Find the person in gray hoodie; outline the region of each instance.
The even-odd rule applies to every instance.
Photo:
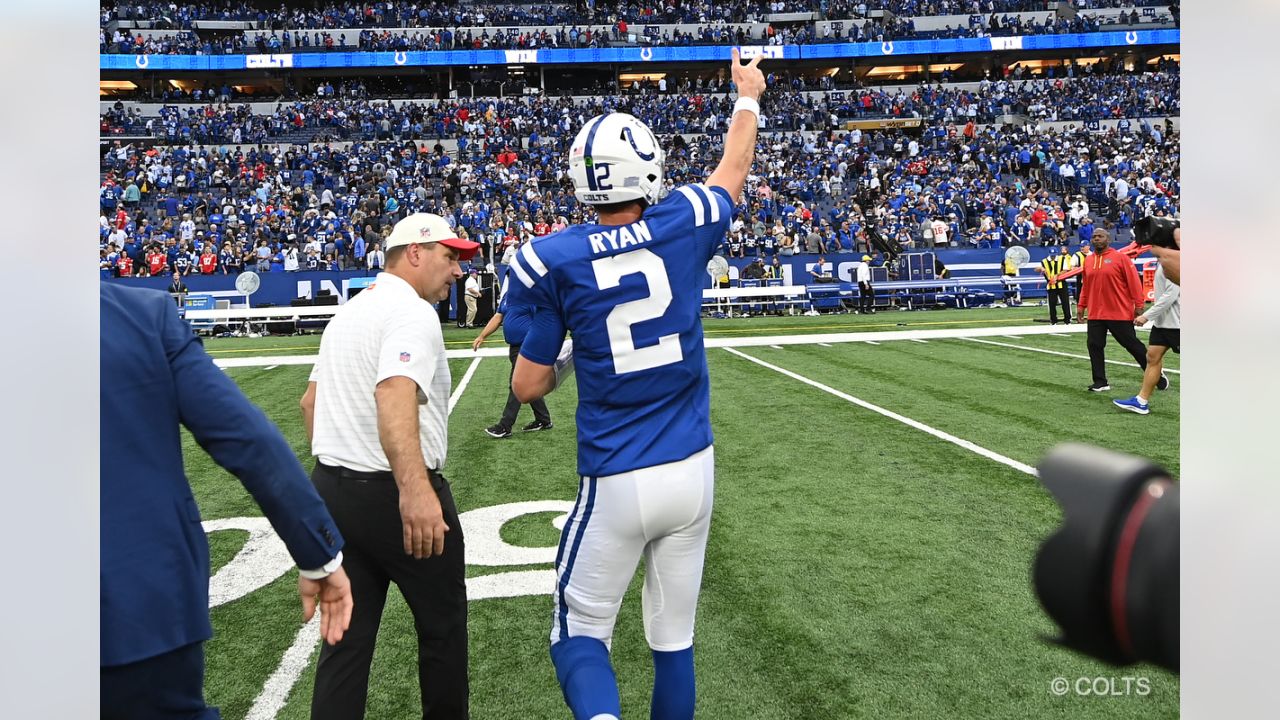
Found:
[[[1180,354],[1180,286],[1167,279],[1163,265],[1157,265],[1154,284],[1154,303],[1133,321],[1135,326],[1152,325],[1147,351],[1147,364],[1141,388],[1138,394],[1131,398],[1112,401],[1116,406],[1124,410],[1142,415],[1150,414],[1149,399],[1155,389],[1163,390],[1169,388],[1169,381],[1162,368],[1163,358],[1169,349]]]

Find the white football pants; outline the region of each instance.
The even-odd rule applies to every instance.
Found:
[[[646,569],[642,598],[645,633],[651,649],[666,652],[682,650],[691,646],[712,508],[714,481],[714,454],[711,446],[682,460],[606,477],[582,477],[574,509],[563,529],[557,556],[557,583],[553,596],[555,605],[550,642],[577,636],[594,637],[609,646],[619,607],[641,557],[645,557]]]

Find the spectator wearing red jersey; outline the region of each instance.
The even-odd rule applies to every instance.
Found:
[[[122,252],[116,262],[117,274],[118,277],[132,277],[134,273],[133,262],[132,258],[126,253]]]
[[[218,266],[218,258],[211,245],[206,245],[198,261],[199,272],[204,275],[210,275],[214,274]]]
[[[148,276],[163,276],[168,264],[167,254],[158,246],[153,246],[152,250],[146,254],[146,260],[147,262],[146,269]]]
[[[1043,205],[1037,205],[1031,215],[1031,221],[1037,229],[1041,229],[1048,218],[1048,215]]]

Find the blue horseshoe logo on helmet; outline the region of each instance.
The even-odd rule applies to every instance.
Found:
[[[883,54],[887,55],[891,55],[893,52],[893,42],[883,42],[881,48]]]
[[[404,65],[407,61],[407,52],[402,51],[394,52],[393,61],[396,65]]]
[[[646,161],[652,161],[656,156],[656,146],[653,152],[647,153],[640,150],[635,142],[631,127],[624,127],[622,132],[623,136],[627,139],[631,147],[640,159]]]
[[[146,69],[149,65],[149,56],[144,54],[143,55],[139,55],[135,58],[135,62],[136,66],[140,69]]]

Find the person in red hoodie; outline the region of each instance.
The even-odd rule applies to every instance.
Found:
[[[1134,264],[1130,258],[1110,247],[1110,233],[1103,229],[1096,229],[1091,240],[1092,253],[1085,258],[1082,289],[1078,303],[1078,311],[1082,316],[1087,312],[1087,346],[1092,368],[1092,384],[1087,388],[1094,393],[1111,390],[1106,375],[1105,348],[1108,331],[1145,372],[1147,363],[1146,349],[1134,330],[1133,319],[1142,313],[1145,301],[1142,285]]]

